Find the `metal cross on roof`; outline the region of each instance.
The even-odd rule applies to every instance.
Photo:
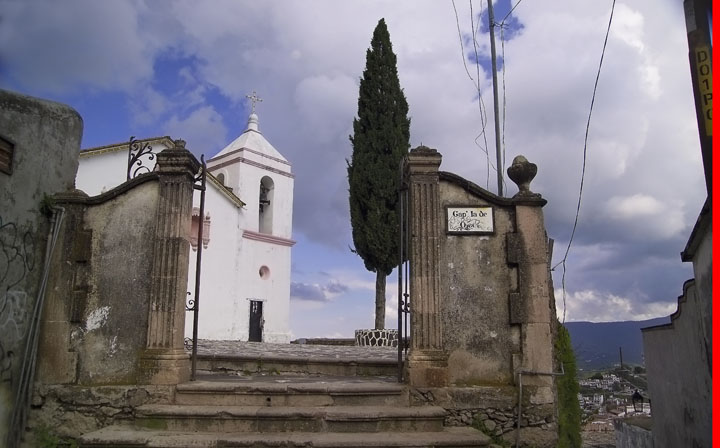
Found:
[[[251,95],[246,95],[246,99],[247,97],[252,103],[252,108],[251,113],[254,114],[255,112],[255,106],[257,102],[262,102],[263,100],[259,97],[257,95],[255,91],[253,91]]]

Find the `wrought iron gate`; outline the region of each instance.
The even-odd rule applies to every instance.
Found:
[[[201,171],[195,179],[195,183],[193,188],[200,191],[199,222],[198,231],[195,286],[194,297],[188,300],[186,310],[193,313],[193,326],[192,341],[186,341],[187,345],[192,344],[191,365],[191,382],[196,379],[197,352],[198,344],[198,324],[200,297],[201,267],[203,244],[203,233],[205,210],[206,175],[207,171],[206,163],[204,159],[204,154],[201,157]]]
[[[409,345],[410,294],[409,287],[409,273],[410,269],[409,252],[409,210],[408,179],[406,169],[406,159],[404,158],[400,161],[399,174],[398,192],[399,224],[399,236],[400,242],[399,246],[397,274],[398,278],[398,345],[398,382],[404,382],[404,362],[407,357]]]

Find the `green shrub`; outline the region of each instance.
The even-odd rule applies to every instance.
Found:
[[[555,348],[559,361],[563,364],[565,375],[557,377],[558,401],[558,439],[557,448],[576,448],[581,446],[580,426],[581,422],[581,411],[577,396],[579,391],[579,387],[577,379],[577,370],[575,358],[571,345],[570,334],[563,325],[558,324],[558,330],[555,342]]]

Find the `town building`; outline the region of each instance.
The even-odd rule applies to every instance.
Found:
[[[291,249],[295,242],[291,239],[294,178],[290,163],[267,140],[259,130],[258,117],[254,112],[249,117],[246,131],[208,160],[204,217],[200,217],[200,193],[196,190],[193,199],[193,219],[189,237],[193,251],[190,258],[187,290],[189,307],[195,304],[196,252],[202,244],[198,337],[202,339],[256,341],[285,343],[290,341],[289,312]],[[174,138],[157,137],[87,149],[80,152],[76,187],[92,196],[104,193],[131,178],[154,169],[157,153],[174,145]],[[188,314],[185,334],[191,338],[193,319]],[[202,242],[197,239],[199,225],[203,227]],[[140,156],[131,163],[129,155],[132,151]]]

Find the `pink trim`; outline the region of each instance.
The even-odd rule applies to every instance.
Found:
[[[249,152],[269,159],[289,166],[292,165],[288,161],[284,160],[264,154],[260,152],[249,148],[243,147],[244,148],[237,149],[229,152],[212,158],[207,162],[214,162],[224,158],[243,151],[247,151]]]
[[[243,230],[243,237],[251,240],[264,242],[272,244],[290,247],[294,246],[296,243],[296,241],[289,239],[284,238],[262,233],[252,231],[248,230]]]
[[[272,167],[250,160],[242,157],[238,157],[238,158],[223,162],[208,168],[208,172],[212,173],[212,172],[224,167],[232,164],[236,162],[244,163],[253,166],[288,177],[294,179],[294,174],[282,171]]]

